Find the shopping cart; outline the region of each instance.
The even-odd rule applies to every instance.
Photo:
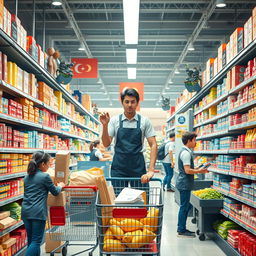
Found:
[[[78,246],[86,246],[90,247],[73,255],[78,255],[86,251],[90,251],[89,254],[91,256],[98,244],[97,242],[96,227],[96,214],[95,216],[96,207],[95,207],[97,195],[97,186],[67,186],[62,189],[65,191],[65,206],[55,206],[49,207],[49,221],[50,227],[49,232],[51,240],[60,241],[65,241],[65,243],[54,250],[50,254],[50,256],[54,256],[54,254],[57,250],[62,249],[62,255],[65,256],[67,255],[67,246],[77,245]],[[83,241],[83,244],[73,243],[69,243],[72,241]]]
[[[97,197],[96,208],[98,227],[99,244],[100,256],[105,255],[160,255],[161,236],[163,215],[163,198],[162,179],[151,179],[150,184],[146,186],[140,183],[140,178],[117,178],[107,178],[107,180],[113,184],[116,195],[118,190],[119,191],[130,183],[133,188],[144,190],[147,194],[144,198],[147,202],[142,202],[134,204],[120,204],[110,205],[102,204],[99,194]]]

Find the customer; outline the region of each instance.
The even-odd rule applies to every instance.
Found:
[[[93,141],[90,145],[90,152],[91,150],[90,157],[90,161],[110,161],[112,158],[110,156],[106,157],[102,154],[101,149],[102,151],[103,146],[100,142],[99,140],[97,140]]]
[[[123,114],[112,117],[111,120],[108,113],[104,113],[100,116],[100,120],[103,126],[102,140],[105,147],[108,147],[111,143],[113,139],[115,144],[114,149],[114,155],[111,170],[111,177],[123,177],[130,178],[136,177],[141,178],[141,181],[133,185],[131,181],[131,186],[135,187],[148,187],[148,183],[154,175],[154,170],[157,152],[157,145],[155,136],[155,132],[151,123],[148,118],[140,115],[136,113],[140,98],[138,92],[134,89],[130,88],[126,88],[120,95],[122,105],[124,110]],[[145,137],[150,147],[150,162],[147,170],[143,153],[145,151],[144,146]],[[114,184],[112,183],[115,188],[120,184]],[[124,185],[125,186],[129,185],[127,181]]]
[[[162,163],[164,167],[166,175],[163,181],[163,185],[165,188],[165,184],[166,186],[167,191],[172,192],[174,192],[171,187],[171,181],[173,176],[174,164],[174,149],[175,143],[174,145],[175,137],[175,133],[173,132],[169,134],[169,140],[165,145],[165,157],[162,161]]]
[[[196,147],[196,140],[197,134],[190,132],[185,132],[182,137],[182,141],[184,145],[181,150],[178,157],[178,168],[179,172],[176,183],[176,187],[180,193],[180,207],[178,217],[178,227],[177,231],[179,236],[184,237],[195,237],[195,233],[190,231],[186,229],[186,223],[188,214],[192,206],[190,203],[190,197],[192,188],[193,190],[194,180],[194,174],[201,173],[207,173],[208,171],[203,168],[197,169],[199,168],[194,168],[194,163],[192,150]]]
[[[22,204],[22,219],[24,223],[27,234],[28,240],[28,247],[26,252],[26,256],[40,256],[40,246],[43,239],[45,229],[45,225],[47,217],[47,202],[48,192],[50,192],[55,196],[57,196],[65,185],[64,183],[58,183],[58,187],[54,185],[50,177],[46,172],[50,165],[51,156],[49,154],[39,151],[34,153],[32,159],[29,163],[27,170],[27,174],[28,173],[24,179],[24,198]]]

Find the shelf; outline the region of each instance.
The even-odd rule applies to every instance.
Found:
[[[71,168],[76,167],[77,166],[77,162],[76,164],[72,164],[68,167]]]
[[[256,80],[256,76],[252,76],[252,77],[244,81],[234,88],[233,88],[229,91],[229,95],[237,93],[239,91],[248,85]]]
[[[19,172],[21,173],[16,173],[6,174],[0,175],[0,181],[2,181],[10,179],[23,177],[28,173],[24,172]]]
[[[13,225],[8,228],[4,229],[5,230],[0,231],[0,237],[6,234],[7,234],[23,225],[23,221],[18,221],[17,223]]]
[[[64,87],[57,83],[55,79],[51,76],[49,72],[40,65],[22,48],[11,38],[2,30],[0,30],[0,48],[2,52],[8,55],[9,60],[14,62],[24,70],[28,71],[27,72],[35,74],[36,78],[40,81],[42,81],[46,83],[54,89],[63,93],[63,98],[70,102],[74,104],[76,108],[79,112],[83,114],[88,115],[95,121],[93,122],[99,123],[99,121],[89,112],[77,101],[71,95]]]
[[[211,233],[210,235],[213,239],[214,241],[221,249],[225,254],[225,255],[240,256],[241,256],[237,249],[234,248],[225,240],[216,232]]]
[[[21,119],[16,118],[5,114],[0,114],[0,119],[20,125],[22,122],[22,125],[25,125],[32,128],[36,128],[39,129],[44,132],[50,132],[57,135],[80,139],[88,142],[92,142],[93,140],[83,137],[59,130],[47,126],[43,126],[40,124],[35,123]]]
[[[235,217],[231,214],[227,213],[225,210],[221,210],[221,214],[230,219],[248,231],[255,235],[256,235],[256,229],[255,229],[247,224],[241,220]]]
[[[194,151],[194,154],[228,154],[228,150],[205,150],[203,151]]]
[[[0,148],[0,152],[3,153],[26,153],[30,154],[35,152],[38,151],[43,151],[47,153],[57,153],[59,151],[70,151],[70,153],[77,154],[87,154],[91,152],[86,151],[80,151],[70,150],[62,149],[54,150],[56,149],[51,149],[31,148],[24,148],[26,149],[18,148]]]
[[[185,112],[187,110],[199,100],[206,95],[210,88],[211,88],[215,85],[216,85],[225,77],[227,72],[234,66],[240,63],[241,61],[246,62],[250,59],[254,58],[255,56],[254,57],[256,50],[256,40],[254,40],[245,48],[236,55],[219,73],[215,76],[194,96],[186,103],[179,109],[175,112],[173,116],[172,116],[166,121],[168,122],[177,114]]]
[[[220,174],[229,175],[229,172],[227,171],[222,170],[217,168],[209,167],[208,170],[209,171]]]
[[[208,168],[208,170],[209,171],[220,174],[229,175],[236,177],[238,177],[242,178],[256,181],[256,176],[248,175],[240,173],[232,172],[224,170],[222,170],[218,168],[215,168],[212,167]]]
[[[227,98],[229,95],[229,93],[225,93],[225,94],[216,99],[201,109],[195,112],[194,115],[195,116],[204,111],[205,110],[209,109],[211,107],[216,105]]]
[[[229,114],[228,110],[227,112],[223,113],[220,115],[214,117],[205,121],[204,121],[201,123],[194,125],[194,129],[195,128],[202,126],[206,124],[212,123],[220,119],[221,118],[223,118],[229,115]]]
[[[20,195],[11,197],[7,199],[4,199],[0,200],[0,207],[1,207],[10,203],[14,202],[23,198],[23,194]]]
[[[23,256],[27,248],[27,246],[24,247],[14,254],[13,256]]]
[[[256,208],[256,203],[255,203],[252,201],[248,199],[241,197],[243,196],[236,195],[232,193],[229,192],[217,187],[213,186],[213,188],[217,190],[223,194],[236,200],[248,205],[254,207],[252,208]]]
[[[171,120],[175,118],[176,113],[175,113],[167,119],[167,123],[171,121]]]
[[[229,152],[231,154],[256,154],[256,149],[230,149]]]
[[[256,100],[254,100],[245,104],[243,104],[238,107],[234,108],[230,110],[229,111],[230,114],[237,113],[237,112],[246,110],[251,107],[255,105],[256,105]]]
[[[224,131],[217,132],[215,133],[211,133],[206,135],[200,136],[197,137],[196,140],[209,139],[209,138],[220,137],[229,135],[229,131],[228,130],[224,130]]]
[[[244,129],[251,128],[256,126],[256,121],[251,121],[253,122],[245,122],[241,124],[235,125],[229,127],[229,131],[239,130],[240,129]]]

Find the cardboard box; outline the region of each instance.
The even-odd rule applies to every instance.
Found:
[[[206,83],[208,83],[213,76],[213,70],[214,66],[213,68],[214,62],[214,58],[211,58],[207,61],[206,66]]]
[[[4,21],[4,0],[0,0],[0,29],[4,30],[3,29],[4,23],[3,25]]]
[[[255,7],[252,12],[252,28],[253,32],[252,30],[253,37],[253,40],[256,39],[256,7]]]
[[[10,217],[7,217],[7,218],[0,220],[0,229],[5,229],[15,224],[17,221]]]
[[[16,243],[16,238],[12,237],[10,238],[6,241],[2,243],[3,250],[4,249],[8,249],[9,248]]]
[[[66,200],[65,193],[63,190],[58,196],[54,196],[50,193],[48,194],[47,205],[50,206],[65,206]]]
[[[4,219],[10,216],[10,211],[4,211],[0,212],[0,220]]]
[[[235,87],[244,81],[244,74],[246,67],[247,66],[235,66],[234,68],[233,66],[231,73],[232,73],[231,78],[231,88],[234,88]]]
[[[6,241],[10,238],[10,233],[9,233],[5,234],[5,235],[0,237],[0,244],[1,244]]]
[[[214,69],[213,76],[216,76],[218,73],[218,58],[217,56],[214,60]]]
[[[50,253],[52,251],[56,248],[64,244],[64,242],[60,241],[56,241],[52,240],[49,233],[45,233],[45,251],[46,253]],[[54,233],[57,236],[62,234],[60,233]],[[59,253],[61,252],[61,249],[60,249],[55,252]]]
[[[244,31],[243,27],[238,27],[240,28],[236,28],[236,30],[235,30],[233,39],[234,41],[234,47],[233,52],[234,58],[244,47],[244,39],[243,41],[244,35]]]
[[[91,96],[87,94],[83,94],[82,97],[82,103],[81,103],[86,110],[90,112],[91,110]]]
[[[56,183],[63,182],[66,184],[68,183],[69,172],[70,158],[70,152],[66,151],[60,151],[56,153],[55,170],[55,181]]]
[[[7,60],[7,55],[6,55],[2,53],[2,77],[3,81],[7,82],[8,75]]]

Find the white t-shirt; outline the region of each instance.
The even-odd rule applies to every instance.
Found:
[[[103,157],[103,156],[100,150],[98,148],[95,153],[95,156],[99,158],[100,159],[104,158]]]
[[[192,150],[185,146],[182,147],[188,149],[186,150],[185,150],[181,153],[180,158],[183,163],[183,165],[189,165],[190,167],[191,163],[191,156],[193,156],[193,154]]]
[[[171,161],[169,153],[172,152],[173,152],[174,155],[174,153],[175,143],[171,141],[169,142],[165,145],[165,153],[166,157],[161,161],[164,163],[171,163]]]

